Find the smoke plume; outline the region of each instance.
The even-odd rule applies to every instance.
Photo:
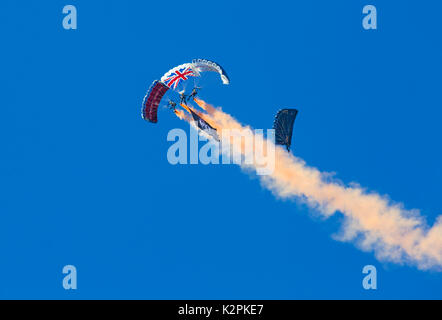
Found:
[[[402,204],[391,202],[388,197],[380,195],[374,192],[369,192],[357,185],[346,185],[339,181],[332,179],[329,174],[321,172],[317,169],[309,166],[301,159],[289,153],[279,146],[275,146],[275,169],[273,174],[258,176],[263,186],[280,198],[293,198],[303,201],[326,218],[339,213],[345,217],[341,232],[335,237],[342,241],[351,241],[364,251],[373,251],[379,260],[402,264],[405,263],[414,265],[423,270],[442,270],[442,216],[439,216],[433,226],[429,226],[417,210],[406,210]],[[203,115],[206,120],[218,130],[227,129],[251,129],[240,123],[220,108],[216,108],[199,99],[194,100],[205,111]],[[245,150],[240,141],[233,148],[242,152],[251,152]],[[257,169],[252,166],[247,165],[247,169]],[[265,143],[274,143],[269,140]]]

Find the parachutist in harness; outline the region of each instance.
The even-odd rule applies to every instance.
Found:
[[[180,99],[180,104],[186,104],[187,100],[187,95],[184,94],[184,92],[180,92],[182,93],[179,93]]]
[[[175,110],[177,104],[173,101],[171,100],[169,100],[168,105],[169,105],[169,109],[174,110]]]
[[[194,87],[187,100],[188,100],[192,99],[196,97],[198,93],[198,90],[202,88],[199,87]]]

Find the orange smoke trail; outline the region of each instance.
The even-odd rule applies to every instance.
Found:
[[[214,113],[216,109],[212,106],[201,99],[194,97],[194,101],[198,104],[198,106],[210,114]]]
[[[183,110],[175,109],[174,112],[177,116],[179,118],[182,120],[184,120],[188,122],[192,121],[191,120],[191,118],[186,114],[185,114]]]
[[[184,104],[180,104],[180,106],[186,110],[190,115],[191,113],[191,112],[188,106]]]
[[[180,104],[181,108],[182,107],[190,113],[188,114],[192,114],[191,111],[192,111],[199,116],[203,118],[204,116],[204,114],[197,110],[185,104]]]
[[[338,181],[330,181],[329,175],[321,172],[317,169],[307,166],[303,160],[288,153],[278,145],[275,149],[275,169],[273,174],[259,176],[264,187],[270,190],[280,198],[296,198],[304,200],[309,206],[318,210],[325,218],[340,212],[345,218],[341,234],[337,238],[342,241],[352,241],[365,251],[374,251],[378,259],[398,263],[409,263],[421,269],[431,269],[442,270],[442,216],[439,216],[433,226],[429,227],[417,210],[405,210],[402,204],[394,204],[386,197],[373,192],[369,193],[359,186],[347,186]],[[206,116],[207,120],[219,129],[250,129],[241,124],[231,116],[199,99],[194,100],[200,107],[208,112]],[[245,152],[241,141],[232,147],[237,151]]]

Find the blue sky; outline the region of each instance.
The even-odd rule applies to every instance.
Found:
[[[270,128],[274,114],[280,107],[295,107],[300,110],[295,126],[294,153],[322,171],[336,172],[338,178],[347,183],[355,181],[367,188],[386,195],[410,209],[419,208],[431,225],[441,212],[440,200],[442,172],[440,86],[442,72],[439,15],[442,5],[432,1],[274,1],[270,2],[104,1],[3,1],[0,5],[1,55],[1,80],[0,235],[0,298],[115,299],[343,299],[442,299],[442,274],[377,261],[372,253],[362,252],[352,244],[337,242],[330,237],[340,230],[340,216],[323,221],[297,202],[277,200],[254,179],[234,166],[171,166],[167,160],[167,132],[172,128],[189,128],[166,110],[160,110],[158,125],[147,124],[140,117],[140,104],[147,88],[169,68],[199,57],[217,60],[228,71],[232,85],[204,87],[201,97],[255,128]],[[362,30],[362,7],[367,4],[377,5],[378,31]],[[78,269],[78,290],[69,292],[62,288],[62,268],[69,263]],[[367,291],[362,288],[362,268],[369,263],[378,269],[378,291]],[[78,7],[78,30],[62,29],[62,7],[68,3]]]

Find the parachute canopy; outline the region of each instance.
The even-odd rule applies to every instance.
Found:
[[[273,128],[275,131],[275,143],[278,145],[286,145],[287,151],[291,151],[290,150],[292,139],[292,135],[294,123],[296,117],[299,111],[295,109],[282,109],[277,112],[275,118]]]
[[[157,80],[155,80],[150,87],[148,91],[143,100],[142,113],[142,118],[153,123],[157,123],[157,110],[160,102],[164,95],[167,91],[170,88],[161,82]]]
[[[191,63],[186,63],[173,68],[164,74],[162,78],[161,77],[161,82],[163,83],[170,88],[175,89],[176,89],[178,85],[181,81],[185,81],[189,79],[190,77],[194,77],[199,76],[199,73],[196,71]]]
[[[142,118],[153,123],[157,123],[157,113],[158,107],[163,97],[169,89],[173,89],[169,92],[177,92],[184,93],[184,91],[179,89],[185,88],[185,83],[192,78],[195,80],[200,77],[202,72],[216,72],[220,74],[221,79],[224,84],[229,84],[230,81],[224,69],[218,63],[204,59],[195,59],[190,63],[182,64],[171,69],[162,76],[160,80],[155,80],[149,89],[143,100],[142,113]]]
[[[195,69],[199,72],[203,72],[208,71],[217,72],[220,74],[223,84],[227,84],[226,85],[230,83],[230,79],[225,71],[220,65],[215,62],[209,60],[203,59],[193,59],[192,63]]]

